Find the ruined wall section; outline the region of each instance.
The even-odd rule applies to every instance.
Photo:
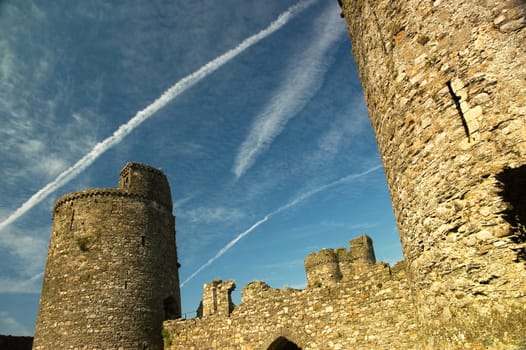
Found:
[[[500,343],[514,345],[526,343],[526,278],[525,189],[520,187],[526,172],[526,2],[522,0],[503,0],[463,1],[381,0],[377,1],[343,0],[343,12],[352,41],[354,55],[387,177],[419,318],[422,344],[432,346],[475,346],[488,347]]]
[[[212,282],[205,284],[203,289],[202,312],[197,314],[200,317],[205,317],[213,315],[217,315],[228,316],[233,310],[235,306],[231,298],[231,294],[236,286],[234,281],[230,280],[227,281],[217,280],[212,281]]]
[[[104,349],[162,349],[161,326],[164,319],[171,317],[179,317],[181,313],[175,237],[175,224],[170,205],[166,206],[165,200],[171,196],[165,180],[164,191],[169,192],[158,198],[151,198],[152,191],[130,191],[126,189],[92,189],[63,196],[55,205],[53,225],[34,340],[34,349],[60,349],[73,348]],[[141,170],[147,166],[128,164],[127,168],[133,168],[140,176],[131,176],[132,183],[136,180],[148,179]],[[148,175],[156,171],[146,171]]]
[[[310,253],[304,261],[305,270],[307,275],[307,285],[311,287],[329,286],[337,284],[343,278],[340,269],[338,256],[333,249],[323,249],[316,253]]]
[[[350,250],[343,248],[331,249],[323,249],[315,253],[310,253],[304,261],[308,287],[332,286],[342,281],[346,281],[351,280],[368,272],[376,261],[372,239],[364,233],[362,235],[349,241]]]
[[[166,341],[166,349],[178,350],[223,349],[268,350],[272,344],[286,339],[304,350],[333,349],[415,349],[416,331],[416,320],[404,270],[400,265],[391,268],[384,263],[369,265],[369,270],[347,282],[298,290],[290,288],[280,289],[273,289],[263,282],[253,282],[245,287],[242,292],[242,303],[228,316],[214,315],[197,319],[166,321],[163,325],[170,337]]]

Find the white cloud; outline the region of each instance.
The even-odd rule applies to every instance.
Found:
[[[179,212],[179,217],[184,218],[188,220],[192,223],[207,224],[213,224],[222,222],[226,222],[230,223],[237,222],[245,218],[244,212],[236,208],[221,207],[217,207],[209,208],[202,207],[200,208],[190,209]]]
[[[330,188],[344,184],[352,182],[380,169],[382,169],[382,165],[375,165],[364,171],[360,173],[352,174],[341,178],[326,184],[319,186],[309,190],[306,190],[297,195],[294,199],[290,201],[286,204],[277,209],[267,216],[271,217],[291,208],[315,195]]]
[[[328,55],[336,42],[344,33],[344,26],[334,20],[334,16],[328,13],[324,13],[320,17],[322,24],[317,23],[321,28],[316,31],[316,37],[312,39],[312,44],[297,57],[293,57],[289,63],[290,71],[283,77],[281,85],[274,93],[262,112],[256,116],[246,138],[238,150],[232,170],[237,178],[241,177],[247,170],[253,166],[258,156],[269,148],[273,141],[283,130],[288,122],[299,113],[316,94],[322,85],[331,60]],[[329,6],[325,12],[334,12],[335,6]]]
[[[42,272],[24,279],[22,278],[18,278],[0,277],[0,293],[33,293],[37,294],[41,292],[43,272]]]
[[[339,115],[326,131],[322,133],[317,141],[316,148],[311,152],[305,153],[302,168],[306,171],[312,172],[324,167],[336,158],[341,156],[342,149],[347,151],[348,156],[351,156],[352,150],[357,148],[354,144],[359,140],[358,136],[362,135],[368,124],[367,113],[356,109],[362,105],[356,98],[349,106],[339,111]],[[352,148],[348,146],[352,144]]]
[[[346,222],[326,221],[322,221],[319,225],[326,227],[337,228],[346,231],[365,230],[369,230],[374,228],[378,226],[378,224],[376,223],[362,223],[354,224]]]
[[[41,285],[42,270],[45,263],[48,245],[48,234],[38,235],[43,232],[48,233],[52,230],[50,226],[34,226],[30,230],[12,226],[4,230],[0,235],[0,248],[3,253],[3,259],[2,273],[0,276],[0,293],[12,293],[16,292],[33,293],[40,293]]]
[[[43,156],[43,157],[39,159],[39,162],[35,163],[34,169],[40,174],[44,174],[44,176],[49,177],[53,176],[64,170],[68,166],[65,160],[57,157],[56,155]]]
[[[0,223],[0,230],[4,229],[19,218],[53,192],[80,174],[100,156],[112,147],[118,144],[129,134],[140,125],[182,93],[210,75],[225,64],[255,44],[269,36],[284,26],[296,15],[311,5],[313,1],[306,1],[290,7],[266,28],[242,41],[239,45],[229,50],[213,60],[205,64],[201,68],[181,79],[169,88],[154,101],[138,112],[130,119],[115,130],[112,135],[97,144],[86,154],[70,167],[61,173],[53,180],[39,190],[34,194],[12,213]]]
[[[222,248],[219,251],[216,255],[209,259],[206,263],[202,265],[181,283],[181,288],[185,285],[202,271],[213,263],[228,251],[234,247],[240,240],[249,234],[262,224],[272,219],[272,217],[297,205],[315,195],[330,188],[355,181],[383,167],[381,165],[377,165],[360,173],[352,174],[313,189],[302,192],[296,197],[284,205],[266,215],[261,219],[253,224],[251,227],[239,234]]]
[[[249,234],[259,226],[264,223],[269,219],[267,215],[264,218],[254,223],[251,227],[239,234],[222,248],[211,258],[204,264],[200,266],[197,270],[184,280],[181,284],[181,289],[185,285],[203,270],[212,264],[227,252],[243,238]]]
[[[46,29],[35,34],[32,26],[15,23],[28,15],[16,6],[6,4],[4,9],[11,15],[1,18],[7,22],[2,24],[4,35],[0,42],[0,116],[1,120],[0,137],[0,152],[3,166],[0,170],[0,186],[6,189],[4,196],[6,205],[17,205],[21,189],[28,190],[43,183],[65,169],[66,165],[95,140],[93,124],[95,112],[87,111],[82,116],[74,114],[68,117],[71,97],[74,89],[70,86],[69,78],[56,75],[57,67],[61,66],[60,50],[42,44],[37,38],[45,38],[47,34]],[[45,21],[49,20],[41,9],[32,4],[33,21]]]
[[[10,316],[8,312],[0,310],[0,334],[11,335],[24,336],[28,336],[32,335],[30,331],[26,328],[14,318]]]
[[[42,237],[36,236],[34,232],[50,232],[51,227],[40,228],[34,227],[32,233],[20,228],[8,227],[0,236],[0,248],[7,253],[4,257],[5,262],[7,263],[0,278],[0,293],[5,292],[23,292],[40,293],[40,276],[44,268],[48,244],[48,236]]]

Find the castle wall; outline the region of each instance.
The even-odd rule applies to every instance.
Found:
[[[221,315],[228,316],[235,307],[232,301],[231,296],[232,291],[235,289],[235,282],[231,280],[227,281],[216,280],[209,283],[205,284],[203,289],[202,312],[199,316]]]
[[[330,249],[323,249],[315,253],[310,253],[306,258],[304,263],[307,279],[307,287],[324,286],[331,286],[335,285],[341,281],[347,281],[370,270],[370,265],[376,263],[376,261],[372,239],[365,234],[363,234],[349,241],[349,251],[344,248]]]
[[[316,253],[310,253],[307,257],[304,262],[307,278],[307,283],[308,287],[326,285],[333,285],[340,281],[342,277],[339,265],[338,256],[333,249],[324,249]]]
[[[242,292],[242,302],[229,316],[217,315],[195,319],[166,321],[164,327],[170,336],[166,340],[166,349],[177,350],[218,349],[264,350],[278,348],[276,344],[285,342],[285,339],[304,350],[335,349],[415,349],[416,331],[416,320],[404,270],[399,265],[391,270],[386,264],[370,265],[368,271],[351,279],[334,285],[308,288],[304,290],[271,288],[263,282],[254,282],[246,286]]]
[[[458,345],[487,347],[493,344],[524,344],[526,340],[526,230],[526,190],[524,184],[526,172],[526,2],[522,0],[453,1],[391,0],[366,1],[358,0],[342,0],[343,12],[352,41],[354,55],[362,83],[371,122],[375,131],[390,190],[419,319],[421,344],[441,348]]]
[[[354,264],[374,264],[376,261],[373,245],[372,239],[364,234],[354,239],[349,242],[350,248],[349,254],[351,262]]]
[[[175,240],[175,224],[171,209],[159,204],[161,201],[148,197],[148,192],[131,192],[125,188],[113,189],[92,189],[63,196],[55,205],[53,226],[42,290],[39,313],[35,332],[34,349],[60,349],[73,348],[104,349],[162,349],[161,326],[164,319],[171,317],[180,317],[180,301]]]

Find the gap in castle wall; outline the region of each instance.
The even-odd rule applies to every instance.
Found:
[[[500,194],[504,201],[510,205],[508,210],[504,214],[504,219],[513,227],[514,232],[511,238],[514,243],[519,244],[526,243],[526,164],[516,168],[507,168],[497,175],[497,179],[501,184],[501,190]],[[517,258],[522,261],[526,262],[526,248],[522,247],[517,250]]]

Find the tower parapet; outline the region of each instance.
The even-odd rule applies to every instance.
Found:
[[[357,275],[369,271],[376,262],[372,239],[368,236],[364,234],[348,242],[350,246],[349,251],[344,248],[332,249],[323,249],[316,253],[310,253],[305,260],[304,264],[307,277],[307,283],[308,287],[322,286],[331,286],[343,280],[348,280]]]
[[[341,280],[341,274],[338,262],[338,257],[333,249],[323,249],[316,253],[310,253],[307,257],[304,262],[307,278],[307,284],[309,287],[325,285],[333,285]]]
[[[165,175],[161,170],[152,167],[141,163],[128,162],[120,172],[119,184],[119,188],[135,194],[139,194],[164,206],[171,211],[172,209],[172,201],[170,187]]]
[[[338,264],[342,279],[348,279],[349,277],[354,275],[354,268],[350,252],[346,249],[342,247],[343,248],[337,248],[335,251],[338,260]]]
[[[349,256],[352,263],[356,263],[375,264],[376,260],[372,239],[364,234],[349,241],[350,248],[350,252]]]
[[[56,202],[53,212],[54,218],[35,334],[34,349],[98,348],[162,349],[161,327],[163,320],[180,317],[181,313],[177,257],[175,238],[175,220],[173,216],[170,191],[164,173],[143,164],[128,163],[124,169],[131,177],[131,186],[114,189],[91,189],[65,195]],[[159,179],[160,185],[153,184]]]

